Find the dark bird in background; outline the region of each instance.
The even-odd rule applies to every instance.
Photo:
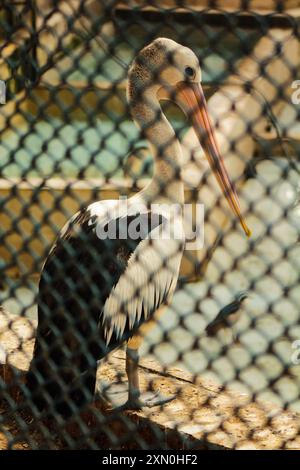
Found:
[[[208,336],[214,336],[221,330],[225,328],[231,327],[233,323],[237,321],[241,313],[241,308],[243,303],[249,296],[247,292],[242,292],[237,294],[235,300],[231,303],[222,308],[215,319],[210,323],[206,327],[205,331]]]

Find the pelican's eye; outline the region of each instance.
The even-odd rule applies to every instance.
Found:
[[[190,68],[189,66],[185,68],[185,74],[187,78],[194,78],[195,76],[195,71],[191,66]]]

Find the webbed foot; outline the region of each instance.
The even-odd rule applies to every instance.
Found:
[[[144,408],[150,408],[158,406],[162,406],[170,402],[176,398],[176,395],[172,395],[167,397],[163,395],[158,391],[154,392],[145,392],[138,396],[134,397],[134,396],[130,397],[126,400],[124,404],[114,409],[114,411],[120,412],[118,411],[135,410],[141,410]]]

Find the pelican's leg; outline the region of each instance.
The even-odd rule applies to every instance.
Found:
[[[106,404],[110,404],[115,411],[119,411],[127,409],[140,409],[146,405],[142,402],[139,381],[138,367],[139,363],[139,348],[142,342],[142,336],[136,335],[129,340],[127,344],[126,355],[126,367],[125,367],[128,380],[128,383],[121,380],[115,383],[109,385],[105,391],[102,389],[99,395]]]
[[[126,355],[126,372],[128,380],[128,399],[126,405],[130,408],[140,408],[142,407],[140,386],[139,381],[138,364],[139,366],[139,348],[142,342],[142,338],[139,334],[130,339],[127,344]]]
[[[124,382],[115,383],[106,394],[107,399],[106,401],[111,403],[115,411],[120,411],[128,409],[140,409],[146,407],[160,406],[174,399],[177,396],[173,395],[165,398],[159,391],[156,392],[148,391],[141,393],[139,381],[139,349],[146,334],[149,334],[153,328],[157,323],[156,321],[164,310],[166,306],[164,306],[155,313],[154,319],[146,323],[142,324],[135,336],[130,339],[127,344],[126,357],[126,372],[128,379],[128,386],[124,387]]]
[[[171,401],[175,398],[175,395],[167,397],[163,396],[159,391],[156,392],[148,391],[141,393],[139,381],[139,349],[146,334],[149,334],[157,323],[156,321],[161,315],[165,309],[165,305],[156,312],[154,319],[142,325],[137,334],[130,339],[127,344],[126,357],[126,371],[128,379],[128,400],[122,408],[127,409],[140,409],[146,407],[160,406]]]

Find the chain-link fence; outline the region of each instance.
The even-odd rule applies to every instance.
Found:
[[[0,12],[0,103],[1,299],[0,322],[0,448],[182,449],[187,448],[300,448],[300,362],[299,213],[300,68],[299,26],[300,2],[267,0],[151,0],[70,0],[2,1]]]

